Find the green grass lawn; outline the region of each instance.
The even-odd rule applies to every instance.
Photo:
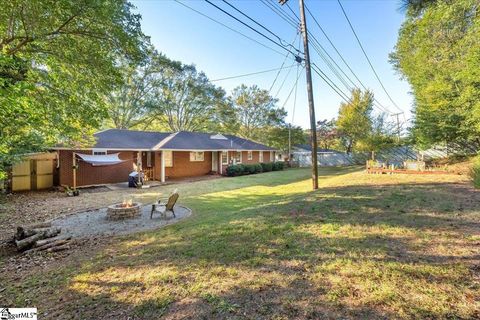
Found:
[[[176,186],[181,194],[181,203],[193,209],[193,216],[179,223],[156,231],[120,237],[88,252],[73,253],[62,261],[45,266],[37,266],[22,276],[5,275],[3,297],[9,306],[37,306],[43,318],[116,318],[158,319],[161,315],[167,319],[195,318],[212,319],[279,319],[358,318],[362,319],[401,318],[440,318],[471,319],[480,317],[480,263],[479,258],[480,236],[480,196],[462,176],[366,175],[357,168],[320,169],[320,190],[312,192],[309,169],[297,169],[242,177],[218,179],[161,187],[164,195]],[[159,190],[151,189],[134,194],[136,199],[146,202],[157,198]]]

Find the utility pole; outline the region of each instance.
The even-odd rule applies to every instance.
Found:
[[[400,123],[399,116],[403,114],[403,112],[399,112],[401,113],[396,113],[391,115],[392,117],[396,117],[397,127],[397,140],[399,143],[400,139],[401,131],[400,127]]]
[[[318,173],[317,150],[317,144],[316,123],[314,105],[313,90],[310,61],[308,39],[307,27],[306,22],[304,4],[304,0],[299,0],[300,22],[300,28],[303,36],[304,50],[305,62],[306,76],[308,99],[310,119],[311,139],[311,145],[312,153],[311,151],[312,163],[312,178],[313,190],[318,189]],[[279,4],[283,5],[289,0],[279,0]]]

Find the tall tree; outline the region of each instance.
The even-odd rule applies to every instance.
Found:
[[[360,89],[353,89],[349,103],[342,103],[339,110],[338,118],[336,123],[339,136],[342,143],[347,153],[351,153],[359,143],[368,139],[372,131],[372,121],[371,116],[373,108],[373,94],[369,91],[362,92]]]
[[[14,156],[20,153],[37,150],[60,139],[66,142],[73,141],[81,142],[99,125],[106,114],[105,96],[121,79],[116,65],[117,57],[122,56],[133,61],[143,58],[143,44],[145,40],[140,28],[140,17],[131,12],[132,7],[126,0],[98,1],[99,0],[21,1],[1,1],[0,20],[0,108],[3,112],[0,121],[0,172],[4,172],[3,167],[10,164]]]
[[[478,0],[450,0],[414,1],[406,1],[406,19],[400,30],[395,52],[391,56],[391,60],[396,68],[411,84],[415,101],[413,134],[419,144],[426,146],[439,143],[475,141],[479,144],[480,128],[480,42],[478,41],[480,32],[480,8]]]
[[[121,85],[108,96],[108,110],[109,118],[107,122],[107,126],[112,126],[119,129],[128,129],[134,127],[138,127],[146,123],[146,128],[150,122],[149,112],[156,103],[156,99],[161,91],[167,69],[173,69],[181,72],[181,64],[171,60],[160,54],[153,48],[149,48],[147,58],[138,65],[133,65],[127,61],[121,61],[120,67],[124,83]]]
[[[203,72],[198,72],[194,65],[184,65],[180,68],[169,68],[164,71],[162,84],[160,90],[156,90],[156,94],[154,100],[150,106],[150,112],[151,118],[166,122],[170,130],[175,131],[205,131],[211,126],[211,122],[219,106],[225,103],[225,94],[224,90],[212,84]]]
[[[272,126],[278,126],[283,125],[287,112],[282,108],[277,108],[276,104],[277,100],[270,96],[268,91],[261,89],[255,85],[249,87],[242,85],[233,90],[231,98],[235,112],[235,116],[239,123],[239,130],[238,134],[243,137],[260,141],[262,129]]]
[[[331,147],[337,143],[338,137],[336,125],[336,120],[334,119],[329,120],[326,119],[317,121],[317,136],[318,146],[323,149],[328,149],[333,148]]]
[[[263,129],[263,133],[259,140],[261,142],[271,147],[288,152],[289,142],[289,137],[292,148],[296,144],[305,144],[307,140],[307,135],[301,127],[297,126],[292,126],[290,129],[289,125],[285,124],[286,125],[271,126]]]

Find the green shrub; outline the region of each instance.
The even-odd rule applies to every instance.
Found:
[[[235,176],[239,176],[244,174],[244,166],[240,164],[236,165],[230,165],[226,168],[226,172],[227,176],[233,177]]]
[[[272,171],[272,163],[261,163],[262,169],[263,172],[267,172]]]
[[[273,162],[274,171],[279,171],[284,170],[284,162],[275,162],[274,164]]]
[[[263,169],[261,164],[259,163],[255,164],[254,165],[255,169],[255,173],[259,173],[263,172]]]
[[[257,173],[256,170],[256,166],[253,164],[246,164],[244,165],[245,169],[245,174],[253,174]]]
[[[471,177],[475,188],[480,189],[480,156],[476,156],[478,157],[474,158],[472,167],[470,173],[470,175]]]

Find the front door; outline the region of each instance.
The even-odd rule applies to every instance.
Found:
[[[212,170],[213,172],[217,172],[218,170],[218,152],[214,151],[212,151]]]

